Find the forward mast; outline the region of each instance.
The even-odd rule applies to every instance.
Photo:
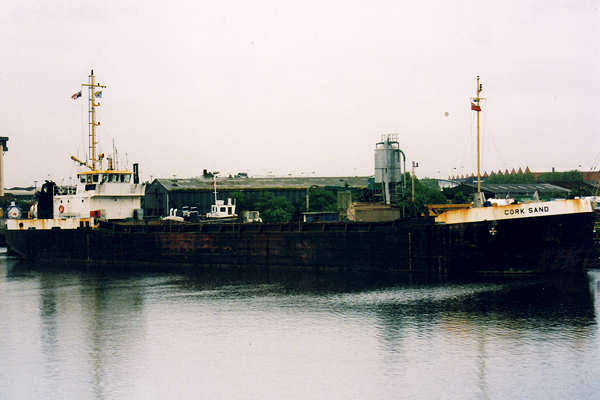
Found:
[[[476,95],[472,98],[471,109],[477,113],[477,193],[480,197],[481,189],[481,184],[480,161],[480,123],[481,101],[485,99],[480,96],[482,89],[482,84],[480,84],[480,78],[478,75],[476,78]]]

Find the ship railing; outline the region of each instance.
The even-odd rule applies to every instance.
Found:
[[[148,233],[157,232],[174,232],[227,233],[265,233],[288,232],[377,232],[396,231],[402,227],[408,226],[406,222],[395,221],[385,222],[321,222],[305,223],[301,222],[281,223],[183,223],[180,222],[168,223],[124,223],[105,221],[98,221],[98,228],[115,232],[129,232],[133,233],[138,232]]]

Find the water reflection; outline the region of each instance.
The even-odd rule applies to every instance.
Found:
[[[0,308],[4,317],[0,323],[0,337],[7,338],[0,346],[0,393],[11,397],[63,398],[74,392],[77,398],[113,399],[118,398],[198,397],[245,398],[320,398],[326,392],[329,398],[367,397],[442,398],[482,398],[513,397],[543,398],[588,397],[600,389],[592,373],[600,367],[600,344],[597,321],[600,304],[600,272],[593,271],[584,276],[555,280],[549,279],[442,282],[398,275],[307,273],[259,270],[212,270],[170,273],[126,269],[110,270],[59,265],[45,267],[5,258],[0,259]],[[15,326],[27,327],[26,335],[14,335]],[[22,370],[27,370],[37,383],[29,384]],[[569,382],[577,375],[579,386]]]
[[[102,399],[111,397],[109,393],[105,393],[106,382],[115,381],[111,376],[128,376],[135,368],[134,355],[130,352],[135,351],[137,339],[143,336],[144,329],[143,312],[143,289],[132,280],[125,277],[118,280],[113,280],[106,277],[90,274],[81,279],[80,294],[83,318],[81,322],[85,333],[86,349],[90,357],[89,361],[93,374],[93,390],[95,398]],[[126,391],[125,386],[121,385],[117,388],[111,388],[112,393]]]
[[[40,276],[40,283],[39,287],[40,297],[40,305],[39,310],[41,318],[42,327],[41,334],[41,351],[45,359],[43,364],[45,369],[45,375],[50,378],[54,377],[56,372],[55,369],[59,358],[56,353],[58,346],[58,337],[57,304],[55,287],[60,283],[56,280],[60,278],[50,275]]]

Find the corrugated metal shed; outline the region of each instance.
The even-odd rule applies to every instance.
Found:
[[[235,197],[236,193],[245,192],[268,191],[279,196],[283,196],[292,203],[304,201],[307,189],[311,187],[334,188],[367,188],[369,177],[284,177],[278,178],[270,177],[268,178],[217,178],[217,188],[219,200],[229,197]],[[212,190],[212,180],[208,178],[186,178],[182,179],[168,178],[156,178],[146,188],[146,193],[144,201],[144,213],[149,216],[167,215],[171,208],[180,208],[185,205],[198,207],[201,212],[210,209],[210,205],[214,202],[214,196]]]
[[[562,193],[566,195],[571,192],[570,190],[562,187],[546,183],[526,184],[491,184],[481,183],[481,190],[484,192],[498,194],[506,194],[523,195],[532,194],[537,191],[539,194],[550,193]],[[465,184],[470,187],[476,187],[476,185],[470,184]]]
[[[368,177],[288,177],[272,178],[217,178],[217,190],[263,189],[276,189],[280,188],[287,189],[305,189],[311,186],[330,187],[343,187],[347,186],[357,188],[366,188],[368,183]],[[161,185],[168,191],[191,190],[203,190],[212,188],[212,180],[200,178],[171,179],[167,178],[157,178],[151,184],[157,183]]]

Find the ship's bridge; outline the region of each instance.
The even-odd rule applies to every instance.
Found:
[[[87,171],[79,172],[77,175],[80,183],[86,184],[87,183],[130,183],[133,173],[132,171],[124,170],[95,170],[93,171]]]

